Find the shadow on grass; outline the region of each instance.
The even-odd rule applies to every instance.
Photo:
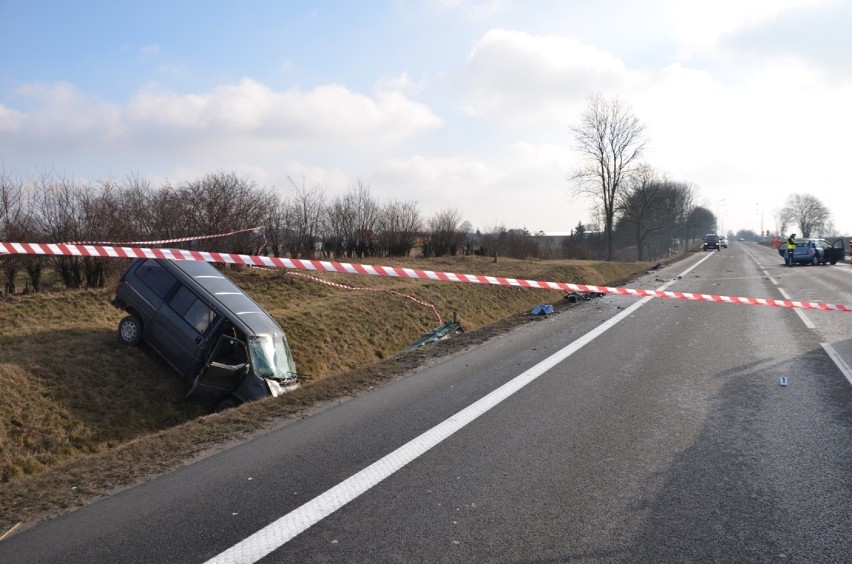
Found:
[[[7,392],[0,399],[0,435],[3,439],[3,454],[0,460],[0,476],[5,481],[43,470],[74,456],[102,451],[118,444],[186,422],[204,413],[197,405],[183,400],[189,386],[150,349],[125,347],[118,342],[114,330],[51,330],[23,337],[4,337],[2,341],[3,356],[0,381]]]

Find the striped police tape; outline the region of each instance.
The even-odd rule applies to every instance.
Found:
[[[410,268],[250,255],[170,249],[114,246],[37,243],[0,242],[0,257],[5,254],[122,258],[145,258],[198,261],[324,272],[405,278],[464,283],[521,287],[526,288],[623,295],[639,297],[654,297],[693,301],[755,305],[830,311],[852,312],[852,305],[834,304],[808,301],[778,300],[765,298],[739,297],[707,294],[599,286],[561,282],[552,282],[507,278],[494,276],[440,272]]]
[[[263,226],[258,226],[224,233],[208,235],[201,235],[158,240],[127,242],[97,241],[79,241],[60,243],[63,245],[82,245],[133,246],[156,245],[195,241],[226,237],[237,234],[249,232],[255,232],[260,235],[263,235]]]

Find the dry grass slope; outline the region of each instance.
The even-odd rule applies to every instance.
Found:
[[[282,398],[257,402],[216,417],[207,417],[196,405],[182,401],[188,387],[157,355],[145,347],[129,348],[119,345],[114,331],[123,314],[110,305],[111,291],[71,291],[0,298],[0,455],[0,533],[15,523],[77,506],[96,496],[168,470],[224,443],[243,438],[323,400],[353,394],[419,365],[424,355],[399,355],[399,351],[439,323],[433,310],[399,295],[403,294],[433,305],[446,322],[454,312],[469,333],[530,311],[536,304],[563,302],[563,292],[530,289],[324,273],[310,273],[326,281],[371,290],[334,288],[286,271],[243,268],[226,272],[250,295],[261,304],[286,328],[299,371],[308,377],[304,387]],[[482,274],[512,278],[612,285],[648,268],[648,263],[614,263],[583,261],[530,261],[465,257],[461,258],[393,260],[395,265],[438,271]]]

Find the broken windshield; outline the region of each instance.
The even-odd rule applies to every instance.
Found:
[[[249,338],[249,348],[252,364],[257,375],[264,378],[283,379],[296,377],[295,364],[288,345],[283,335],[257,335]]]

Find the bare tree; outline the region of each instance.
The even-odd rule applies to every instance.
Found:
[[[475,254],[487,254],[493,256],[495,263],[500,256],[520,259],[541,258],[544,250],[544,246],[541,241],[541,234],[532,234],[525,228],[515,228],[509,229],[502,225],[492,228],[489,232],[479,235],[479,240],[481,245]]]
[[[209,174],[198,180],[184,184],[179,190],[180,206],[184,211],[183,224],[189,227],[193,235],[208,235],[226,233],[259,226],[263,224],[269,204],[268,194],[259,189],[253,181],[241,178],[234,173],[217,172]],[[233,235],[228,238],[228,252],[251,253],[256,247],[256,241],[251,233],[246,232]],[[222,241],[201,240],[194,244],[199,250],[222,250]]]
[[[94,185],[82,184],[76,192],[82,232],[87,240],[98,242],[118,242],[127,241],[132,234],[129,230],[120,187],[113,179],[104,179]],[[117,275],[122,265],[113,259],[98,257],[82,257],[85,286],[92,288],[103,288],[110,277]]]
[[[449,208],[435,213],[428,221],[428,232],[423,250],[423,257],[433,256],[438,257],[446,255],[455,255],[461,243],[461,235],[459,228],[462,222],[462,218],[457,210]]]
[[[323,252],[332,258],[338,258],[346,255],[349,241],[354,238],[355,228],[355,213],[353,209],[353,203],[349,197],[337,195],[329,205],[325,206],[323,213]]]
[[[28,236],[32,234],[30,221],[31,217],[26,205],[26,193],[24,183],[20,180],[12,177],[3,171],[0,175],[0,240],[7,241],[26,241]],[[15,280],[18,272],[29,257],[13,256],[0,256],[0,264],[3,269],[5,284],[5,291],[11,294],[16,292],[16,284]],[[40,259],[33,257],[33,261],[40,265]],[[34,290],[38,290],[38,282],[36,280]]]
[[[640,165],[634,174],[629,178],[624,191],[620,194],[618,208],[621,213],[621,218],[626,228],[632,231],[637,249],[637,260],[644,261],[644,251],[648,237],[663,230],[668,210],[664,209],[664,196],[665,186],[659,179],[653,168],[648,165]]]
[[[377,231],[381,213],[381,209],[379,205],[372,197],[370,193],[370,187],[358,178],[355,185],[351,188],[350,193],[354,206],[355,214],[355,254],[361,258],[374,255],[377,238]]]
[[[579,153],[583,156],[583,164],[575,170],[571,178],[579,193],[592,197],[604,222],[607,245],[607,260],[613,260],[613,232],[619,193],[626,178],[643,152],[647,141],[645,126],[634,116],[630,107],[619,98],[605,99],[601,94],[593,94],[589,98],[587,110],[581,115],[580,124],[572,129]]]
[[[146,197],[140,194],[133,198],[132,205],[145,207],[140,212],[144,219],[141,226],[144,231],[142,238],[148,240],[168,239],[192,236],[194,227],[188,224],[188,216],[190,212],[187,208],[190,201],[187,196],[189,192],[167,183]]]
[[[258,251],[263,254],[267,254],[271,251],[272,255],[276,257],[281,257],[284,246],[285,235],[287,228],[287,220],[289,203],[285,197],[274,193],[270,193],[268,206],[263,223],[264,227],[264,237],[265,245]]]
[[[717,222],[717,218],[713,212],[706,208],[701,206],[696,206],[691,208],[687,216],[685,231],[687,241],[695,239],[705,234],[713,231]]]
[[[316,186],[308,188],[303,178],[301,184],[297,184],[292,178],[288,178],[294,190],[294,193],[286,209],[285,216],[286,233],[284,239],[284,244],[292,258],[313,258],[316,248],[316,243],[321,241],[322,222],[325,205],[325,195],[322,189]]]
[[[788,198],[780,213],[782,232],[786,232],[783,227],[792,223],[798,224],[802,237],[810,237],[815,233],[822,234],[830,224],[831,214],[827,207],[817,198],[810,194],[792,194]]]
[[[88,238],[82,228],[80,205],[80,187],[67,179],[53,178],[48,175],[43,175],[33,184],[34,194],[34,222],[37,229],[49,242],[77,242]],[[83,284],[82,258],[73,256],[59,256],[50,258],[66,288],[80,288]]]
[[[121,184],[120,196],[121,200],[122,216],[121,227],[123,234],[116,239],[119,241],[150,241],[162,238],[156,228],[158,210],[155,205],[155,191],[148,179],[132,173]]]
[[[415,245],[416,240],[423,228],[423,224],[417,202],[405,202],[394,200],[383,206],[379,226],[379,246],[390,256],[398,257],[408,256]]]

